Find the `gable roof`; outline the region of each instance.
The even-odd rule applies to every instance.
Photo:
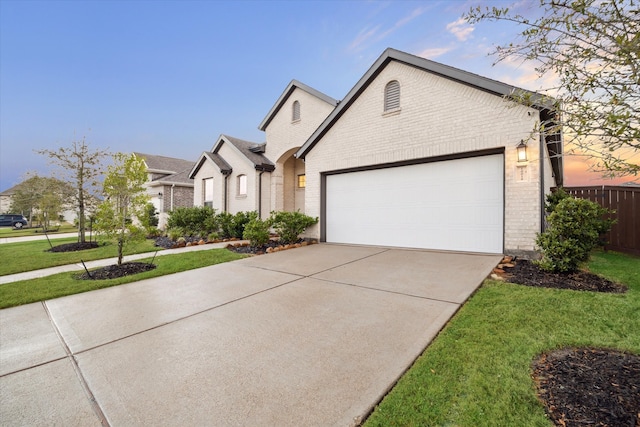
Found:
[[[220,170],[221,174],[227,175],[232,172],[232,168],[219,154],[215,153],[207,152],[203,152],[189,173],[189,178],[194,179],[197,173],[204,163],[204,162],[208,160],[214,163]]]
[[[275,168],[275,164],[268,159],[263,153],[263,149],[266,143],[255,143],[228,136],[223,134],[218,138],[211,151],[214,154],[218,154],[218,152],[224,143],[228,143],[232,146],[251,162],[256,170],[269,171],[273,171]]]
[[[141,157],[146,163],[148,171],[154,173],[174,174],[193,167],[193,161],[169,157],[135,152],[134,153],[137,157]]]
[[[297,158],[304,159],[307,154],[339,119],[344,113],[366,89],[369,85],[391,61],[396,61],[478,89],[502,97],[523,94],[531,105],[530,107],[545,111],[547,117],[553,121],[554,117],[550,108],[554,102],[552,98],[475,74],[413,55],[391,48],[387,48],[337,106],[321,124],[295,154]],[[550,155],[553,169],[558,185],[562,185],[562,137],[558,134],[548,135],[545,141]]]
[[[189,173],[192,168],[190,168],[183,170],[179,172],[161,177],[147,183],[151,187],[166,185],[175,185],[185,187],[194,187],[194,180],[190,177]]]
[[[260,130],[264,131],[269,124],[282,107],[294,90],[298,88],[333,106],[335,107],[338,103],[338,101],[309,86],[294,79],[290,82],[266,116],[258,127]]]

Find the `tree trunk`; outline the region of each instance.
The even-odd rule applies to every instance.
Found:
[[[118,240],[118,259],[117,264],[120,265],[122,264],[123,256],[124,237],[122,234]]]

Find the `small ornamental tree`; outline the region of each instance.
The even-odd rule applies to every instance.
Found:
[[[536,243],[542,251],[542,258],[536,262],[542,269],[553,272],[565,273],[576,271],[581,264],[589,259],[590,252],[601,243],[601,236],[609,230],[614,221],[604,218],[610,211],[589,200],[565,197],[560,199],[547,219],[549,228],[537,236]]]
[[[147,179],[147,169],[143,160],[132,154],[117,153],[113,156],[114,164],[109,167],[103,185],[103,191],[105,199],[98,207],[95,226],[98,232],[105,234],[109,238],[115,240],[118,246],[118,265],[122,265],[123,250],[127,242],[139,240],[144,240],[145,234],[143,230],[135,226],[131,221],[133,217],[141,218],[144,214],[145,207],[149,200],[144,185]]]

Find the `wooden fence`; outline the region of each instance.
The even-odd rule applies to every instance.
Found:
[[[595,202],[608,209],[615,211],[611,217],[617,220],[610,232],[606,237],[608,242],[606,249],[638,255],[640,255],[640,187],[612,186],[591,186],[589,187],[565,187],[566,191],[573,196]]]

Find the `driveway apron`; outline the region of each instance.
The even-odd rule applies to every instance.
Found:
[[[463,254],[357,246],[321,244],[242,260],[0,311],[0,421],[7,425],[153,425],[172,426],[201,425],[346,426],[358,423],[378,402],[500,260],[500,255]]]

